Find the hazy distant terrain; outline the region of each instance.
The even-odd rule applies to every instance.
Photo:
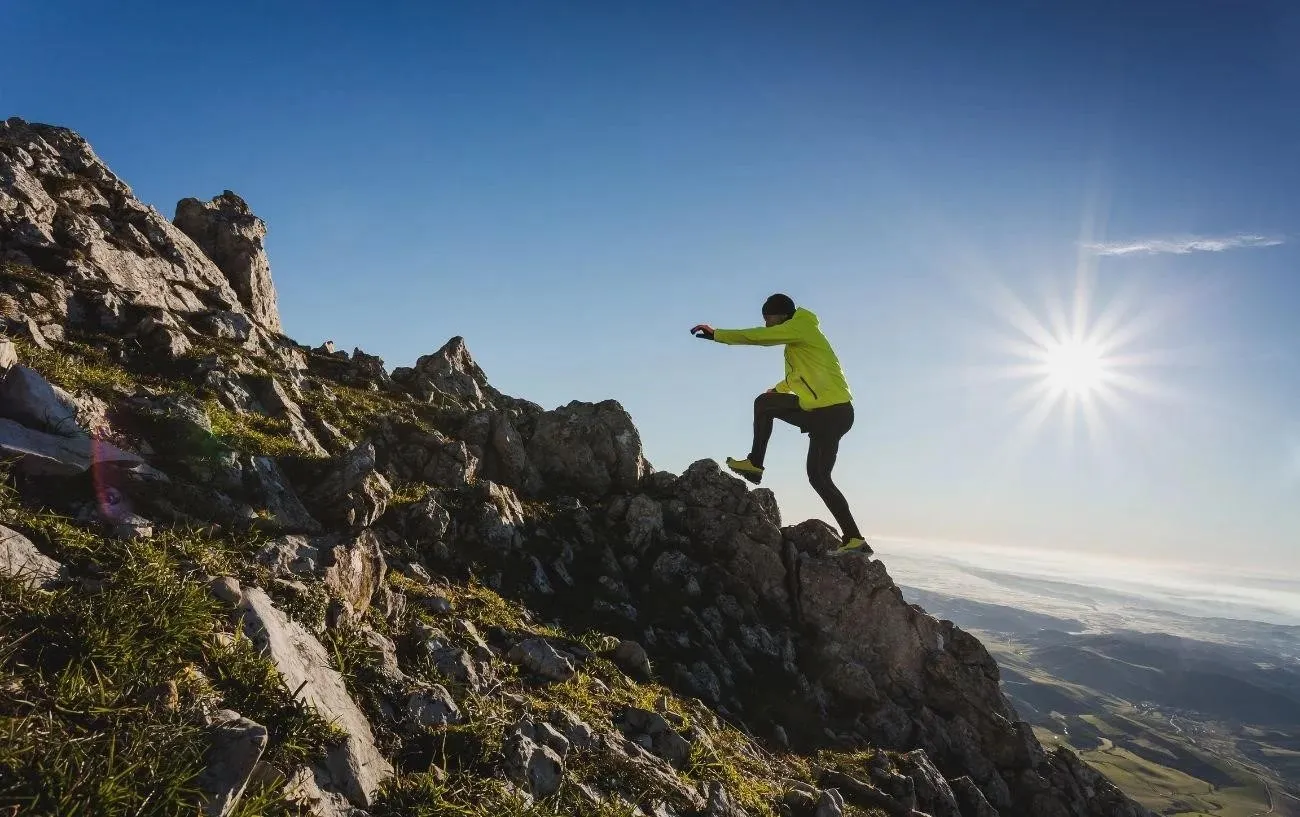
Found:
[[[1266,814],[1300,817],[1300,581],[1279,577],[1172,575],[1172,570],[1115,563],[1071,557],[1014,555],[991,549],[944,549],[916,543],[884,543],[878,550],[909,600],[976,633],[1000,661],[1004,691],[1046,744],[1066,742],[1131,794],[1164,815],[1242,817]]]

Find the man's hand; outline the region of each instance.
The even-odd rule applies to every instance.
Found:
[[[715,331],[713,327],[707,324],[699,324],[691,328],[692,334],[699,338],[704,339],[713,340]]]

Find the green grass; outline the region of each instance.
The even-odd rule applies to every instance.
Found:
[[[351,439],[360,439],[373,430],[380,421],[404,423],[427,433],[435,431],[446,432],[456,426],[466,412],[452,397],[432,404],[418,403],[404,396],[378,391],[371,391],[331,381],[329,387],[333,400],[320,390],[303,390],[301,402],[303,407],[339,429]]]
[[[1085,762],[1105,775],[1126,794],[1160,814],[1185,817],[1247,817],[1268,810],[1268,794],[1255,776],[1227,761],[1216,760],[1214,764],[1241,785],[1219,787],[1170,766],[1139,755],[1115,743],[1140,730],[1150,739],[1139,739],[1142,746],[1176,740],[1175,736],[1160,733],[1129,718],[1113,713],[1104,718],[1097,716],[1081,716],[1105,735],[1101,747],[1080,750],[1062,736],[1042,727],[1034,727],[1035,734],[1047,749],[1062,744],[1074,749]],[[1177,762],[1171,754],[1170,763]]]
[[[204,400],[204,407],[213,429],[214,434],[222,444],[234,450],[259,456],[280,457],[308,457],[308,452],[291,439],[289,421],[252,412],[240,414],[227,409],[214,399]]]
[[[1240,787],[1216,788],[1199,779],[1140,757],[1122,748],[1113,746],[1108,749],[1085,752],[1080,757],[1106,775],[1127,794],[1157,812],[1170,815],[1212,815],[1216,817],[1247,817],[1268,809],[1268,797],[1263,785],[1256,781],[1243,779]]]
[[[0,580],[0,809],[17,806],[22,814],[79,814],[81,804],[96,803],[96,814],[191,815],[198,797],[195,784],[208,743],[199,708],[205,703],[234,709],[268,728],[270,739],[265,759],[283,770],[318,756],[341,735],[292,695],[272,666],[243,638],[226,647],[216,636],[229,620],[202,580],[202,567],[223,568],[237,560],[250,544],[169,530],[150,540],[128,543],[106,538],[63,517],[20,505],[11,489],[0,492],[0,512],[9,523],[89,580],[48,590],[31,590],[13,580]],[[288,807],[275,792],[253,792],[240,814],[289,814]]]
[[[103,350],[83,343],[64,341],[54,344],[51,350],[42,349],[26,338],[13,337],[20,363],[38,371],[49,381],[71,392],[86,391],[105,399],[114,399],[134,391],[137,377],[109,360]]]

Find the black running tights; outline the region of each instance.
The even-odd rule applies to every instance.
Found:
[[[807,474],[810,484],[822,499],[839,526],[843,536],[860,538],[861,534],[852,515],[845,497],[832,480],[831,473],[837,458],[839,441],[853,425],[854,415],[852,404],[848,403],[805,411],[799,407],[797,395],[767,391],[754,401],[754,441],[748,459],[755,466],[762,467],[776,418],[797,426],[810,437],[807,461]]]

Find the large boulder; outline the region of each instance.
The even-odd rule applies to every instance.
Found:
[[[652,470],[643,454],[640,436],[630,416],[617,401],[607,400],[596,404],[577,401],[543,414],[537,419],[536,428],[527,446],[528,459],[537,468],[547,489],[601,497],[613,492],[630,492],[635,490],[640,480]]]
[[[182,199],[177,205],[173,223],[202,249],[226,277],[242,305],[253,319],[272,332],[281,332],[281,324],[264,241],[267,230],[264,221],[253,214],[244,200],[233,192],[227,190],[206,203],[196,198]]]

